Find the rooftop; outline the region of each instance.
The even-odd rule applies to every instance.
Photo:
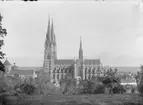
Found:
[[[6,66],[11,66],[11,63],[6,59],[4,63],[2,63]]]

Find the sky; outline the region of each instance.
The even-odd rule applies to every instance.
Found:
[[[2,23],[4,28],[6,28],[8,33],[4,40],[5,45],[3,46],[3,50],[6,54],[7,59],[13,64],[15,62],[19,66],[42,66],[44,57],[44,45],[48,24],[48,17],[53,18],[57,44],[57,55],[59,59],[73,59],[78,57],[78,53],[80,40],[80,35],[82,38],[82,42],[84,57],[86,59],[101,59],[103,65],[120,66],[140,66],[140,64],[143,64],[143,39],[142,10],[136,1],[116,2],[111,2],[79,1],[78,2],[72,1],[48,1],[50,2],[27,3],[18,2],[8,3],[1,3],[0,10],[4,18]]]

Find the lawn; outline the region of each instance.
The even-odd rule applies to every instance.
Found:
[[[19,103],[21,103],[21,105],[143,105],[143,100],[142,100],[143,98],[141,97],[136,94],[116,94],[112,95],[106,94],[98,94],[94,95],[49,95],[43,96],[39,98],[39,96],[38,96],[33,99],[28,98],[27,100],[23,100]],[[128,102],[132,103],[136,103],[136,104],[124,104],[122,103],[130,103]],[[137,104],[137,103],[139,103],[141,104]]]

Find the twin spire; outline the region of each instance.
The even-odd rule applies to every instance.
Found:
[[[56,42],[54,30],[53,20],[52,18],[52,23],[49,16],[48,25],[46,36],[45,47],[46,47],[51,44],[56,45]]]
[[[47,50],[47,46],[51,45],[52,43],[55,47],[56,45],[56,40],[54,30],[53,18],[51,23],[50,17],[49,15],[48,26],[46,36],[45,47]],[[80,42],[79,55],[79,59],[83,60],[83,55],[82,42],[81,35],[80,37]]]

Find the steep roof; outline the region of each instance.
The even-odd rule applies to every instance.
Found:
[[[12,68],[12,70],[16,70],[20,68],[19,67],[15,65],[15,62],[14,65],[10,68]]]
[[[66,65],[70,64],[74,64],[75,60],[74,62],[74,59],[57,59],[59,60],[55,60],[55,64],[62,65],[60,64]],[[84,62],[84,64],[89,65],[93,65],[91,64],[96,65],[97,65],[101,64],[100,59],[85,59]]]
[[[11,66],[10,62],[6,59],[4,63],[5,66]]]
[[[84,64],[90,64],[97,65],[101,64],[100,59],[85,59],[84,62]]]
[[[14,75],[15,74],[27,76],[32,76],[34,72],[34,70],[13,70],[11,71],[10,71],[9,75]]]
[[[74,59],[57,59],[59,60],[55,60],[55,64],[61,65],[64,64],[62,65],[74,64]]]

